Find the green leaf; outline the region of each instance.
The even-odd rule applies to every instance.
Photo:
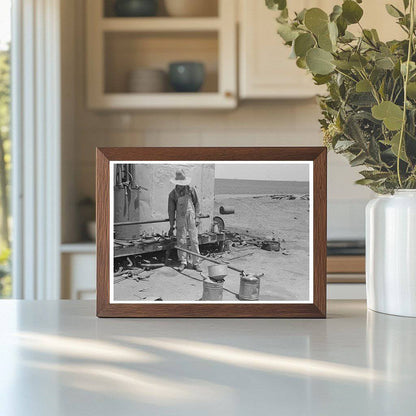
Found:
[[[329,32],[325,32],[318,35],[318,44],[320,48],[324,50],[329,52],[333,52],[334,50],[334,45],[330,37]]]
[[[358,69],[362,69],[366,66],[368,62],[365,57],[357,53],[355,53],[350,57],[349,61],[353,67]]]
[[[336,24],[337,23],[331,22],[328,24],[328,28],[329,36],[334,47],[336,47],[338,34],[338,28]]]
[[[363,30],[364,40],[371,43],[374,43],[373,35],[371,31],[372,30],[365,29]]]
[[[398,132],[398,133],[394,135],[390,141],[384,140],[382,143],[391,147],[391,150],[396,157],[398,157],[399,153],[400,136],[400,132]],[[403,141],[400,154],[400,159],[406,162],[410,162],[409,161],[406,155],[404,147],[404,139]]]
[[[346,43],[350,42],[356,39],[356,36],[352,33],[348,31],[346,31],[342,37],[342,41]]]
[[[310,33],[304,33],[299,35],[296,39],[294,43],[294,49],[297,57],[305,57],[307,52],[312,48],[315,46],[315,41],[313,37]]]
[[[391,174],[390,172],[382,172],[374,170],[368,170],[359,172],[365,179],[369,179],[376,180],[385,179],[392,175]]]
[[[314,80],[316,85],[323,85],[327,83],[331,80],[331,76],[329,75],[323,75],[315,74],[313,78]]]
[[[333,10],[329,17],[331,22],[335,22],[342,14],[342,7],[338,5],[335,5],[333,8]]]
[[[371,29],[371,32],[373,36],[373,39],[377,42],[381,41],[380,40],[376,29]]]
[[[337,68],[338,68],[341,70],[350,70],[352,67],[351,63],[349,61],[345,60],[334,60],[333,62]]]
[[[349,24],[351,24],[358,23],[363,15],[363,10],[355,1],[351,0],[345,0],[342,6],[343,11],[342,15],[346,20]]]
[[[333,59],[332,54],[326,51],[319,48],[313,48],[308,51],[306,55],[306,62],[309,69],[313,74],[326,75],[330,73],[335,69],[335,65],[332,63]]]
[[[369,145],[369,151],[370,155],[373,159],[376,164],[379,164],[381,160],[380,149],[377,141],[373,136],[370,138]]]
[[[376,59],[375,64],[377,67],[386,70],[393,70],[394,68],[395,63],[392,58],[393,57],[383,57],[379,59]]]
[[[405,10],[409,7],[409,0],[403,0],[403,3]]]
[[[327,31],[328,16],[322,9],[316,8],[312,8],[307,10],[305,15],[304,22],[305,25],[313,34],[318,35]]]
[[[296,16],[295,20],[300,21],[298,22],[303,22],[304,20],[307,9],[304,8],[301,12],[297,13]]]
[[[277,31],[278,33],[286,43],[294,40],[298,37],[299,33],[298,31],[292,29],[292,27],[288,24],[278,24],[278,28]]]
[[[350,161],[350,165],[353,167],[359,166],[365,163],[367,158],[367,155],[363,152],[351,160]]]
[[[347,150],[355,144],[355,142],[350,140],[338,140],[334,146],[334,150],[338,153],[339,153],[343,152]]]
[[[345,18],[341,15],[336,21],[337,26],[340,36],[344,36],[345,35],[348,24]]]
[[[390,4],[386,4],[385,7],[388,13],[392,16],[396,18],[402,17],[404,16],[402,12],[394,6]]]
[[[416,100],[416,82],[411,82],[407,84],[407,97],[411,99]]]
[[[274,10],[283,10],[286,8],[287,4],[286,0],[265,0],[266,5],[269,9]]]
[[[374,106],[376,103],[375,99],[371,93],[359,93],[353,92],[349,94],[348,104],[354,106],[356,106],[362,108],[366,108]]]
[[[356,91],[359,92],[371,92],[372,88],[372,85],[369,80],[363,79],[356,84]]]
[[[365,185],[366,186],[371,184],[375,181],[372,179],[360,179],[355,181],[355,184],[361,185]]]
[[[296,61],[296,63],[297,67],[298,67],[302,69],[307,69],[306,61],[305,57],[299,57]]]
[[[402,62],[400,66],[400,71],[403,77],[407,76],[406,75],[406,62]],[[416,64],[414,62],[410,61],[409,64],[409,73],[411,73],[416,70]]]
[[[390,131],[395,131],[400,129],[402,125],[403,112],[400,106],[397,105],[390,101],[384,101],[379,104],[372,107],[372,114],[375,119],[383,121],[387,129],[392,130]]]

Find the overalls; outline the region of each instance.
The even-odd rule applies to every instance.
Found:
[[[185,192],[183,196],[177,193],[178,198],[176,208],[176,233],[177,243],[179,247],[187,249],[187,234],[189,234],[190,244],[190,250],[199,254],[198,232],[195,221],[195,208],[193,204],[192,197],[190,192]],[[181,263],[187,265],[187,253],[178,250],[178,256]],[[199,262],[199,258],[190,254],[189,259],[191,264],[196,266]]]

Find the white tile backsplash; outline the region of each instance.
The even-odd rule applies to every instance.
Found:
[[[322,137],[318,123],[319,109],[314,100],[287,100],[289,101],[248,102],[233,111],[154,111],[115,113],[96,113],[84,109],[83,114],[76,122],[77,163],[76,178],[79,197],[95,195],[95,183],[93,179],[95,163],[95,146],[258,146],[308,146],[321,145]],[[352,169],[344,157],[330,153],[328,157],[328,237],[332,239],[349,239],[364,238],[364,207],[373,194],[365,187],[355,185],[354,181],[359,178],[358,172],[360,168]]]

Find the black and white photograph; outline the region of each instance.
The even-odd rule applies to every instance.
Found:
[[[111,270],[110,279],[110,303],[165,302],[169,303],[216,302],[313,303],[313,257],[312,253],[313,195],[313,163],[308,161],[238,162],[179,162],[134,162],[110,162],[110,251]]]

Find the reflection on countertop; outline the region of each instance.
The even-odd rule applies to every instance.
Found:
[[[364,301],[329,301],[327,320],[282,319],[96,319],[95,303],[88,301],[1,301],[0,386],[0,414],[11,416],[26,414],[37,415],[115,414],[202,415],[217,413],[228,415],[264,414],[347,415],[413,415],[416,404],[414,389],[416,378],[416,320],[380,314],[367,310]]]

